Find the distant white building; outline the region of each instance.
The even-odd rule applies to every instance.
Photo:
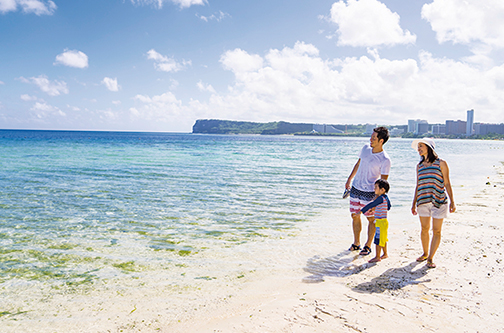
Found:
[[[429,132],[429,125],[427,121],[423,120],[422,121],[417,123],[416,125],[416,129],[414,133],[417,134],[425,134]]]
[[[425,120],[418,119],[416,120],[408,120],[408,132],[416,134],[424,134],[429,132],[429,125],[427,121]]]
[[[504,134],[504,124],[495,124],[479,123],[475,123],[474,126],[474,131],[476,135],[486,135],[491,133],[500,134]]]
[[[408,120],[408,131],[409,133],[413,133],[415,130],[415,128],[416,120]]]
[[[444,124],[436,124],[432,126],[432,134],[446,134],[446,125]]]
[[[447,135],[461,135],[465,134],[467,129],[467,125],[465,121],[457,120],[458,121],[450,120],[446,120],[446,124],[445,131]]]
[[[466,136],[471,136],[473,133],[474,115],[474,110],[472,109],[467,111],[467,115],[466,130]]]

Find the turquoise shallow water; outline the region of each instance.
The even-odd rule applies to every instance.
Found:
[[[16,281],[41,281],[70,284],[93,283],[101,279],[122,274],[141,274],[172,260],[184,266],[195,253],[203,253],[209,249],[257,241],[269,237],[287,237],[302,224],[308,223],[321,213],[346,207],[347,202],[340,199],[346,179],[366,138],[333,138],[290,136],[217,136],[181,134],[93,132],[25,131],[0,131],[0,184],[2,191],[0,203],[0,283]],[[453,184],[457,198],[468,198],[492,172],[492,166],[504,159],[504,143],[499,141],[438,140],[439,154],[450,163]],[[417,154],[410,146],[412,140],[392,139],[385,147],[392,159],[390,198],[395,208],[409,207],[414,183]]]

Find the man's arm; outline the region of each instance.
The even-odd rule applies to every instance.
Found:
[[[345,186],[346,189],[350,189],[351,187],[351,182],[352,180],[355,176],[359,167],[361,159],[359,158],[357,162],[354,166],[351,173],[348,178],[346,183]]]
[[[388,158],[382,162],[381,169],[381,179],[386,180],[388,180],[389,175],[391,166],[391,163],[389,158]]]

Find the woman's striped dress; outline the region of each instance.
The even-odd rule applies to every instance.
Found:
[[[438,157],[431,166],[424,166],[424,163],[419,164],[418,173],[417,204],[417,206],[428,203],[432,203],[434,207],[438,208],[447,202],[447,199],[445,191],[444,181],[440,166],[440,160]]]

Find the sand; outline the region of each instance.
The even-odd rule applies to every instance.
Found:
[[[52,293],[42,287],[12,285],[21,292],[15,297],[5,292],[9,287],[5,285],[1,300],[0,332],[438,332],[504,332],[504,261],[504,228],[502,215],[504,198],[504,165],[495,167],[495,172],[473,197],[458,204],[457,212],[449,215],[443,226],[442,241],[435,258],[437,268],[430,269],[415,260],[421,253],[418,218],[409,214],[409,207],[396,207],[389,215],[389,258],[375,264],[367,263],[370,258],[346,250],[351,242],[350,218],[346,222],[330,220],[336,216],[346,216],[347,212],[334,212],[329,219],[323,219],[306,227],[298,236],[242,245],[214,255],[227,265],[220,272],[219,267],[203,268],[211,273],[187,288],[163,280],[162,274],[140,281],[132,280],[120,289],[103,286],[92,291]]]
[[[438,332],[504,332],[504,264],[503,260],[504,244],[504,228],[502,215],[504,198],[504,170],[501,166],[482,188],[472,199],[458,204],[457,212],[449,215],[443,226],[442,242],[435,257],[436,269],[430,269],[415,260],[422,252],[419,237],[419,223],[416,217],[406,217],[418,222],[413,227],[406,230],[393,230],[389,238],[390,257],[375,264],[366,263],[369,257],[363,257],[342,249],[326,256],[316,256],[307,260],[302,268],[277,276],[273,284],[269,278],[267,283],[259,281],[242,291],[241,295],[225,306],[192,321],[170,326],[166,332]],[[390,213],[391,226],[395,217],[402,215]],[[327,249],[327,244],[318,243],[320,249]],[[319,235],[321,241],[327,241],[327,236]]]

